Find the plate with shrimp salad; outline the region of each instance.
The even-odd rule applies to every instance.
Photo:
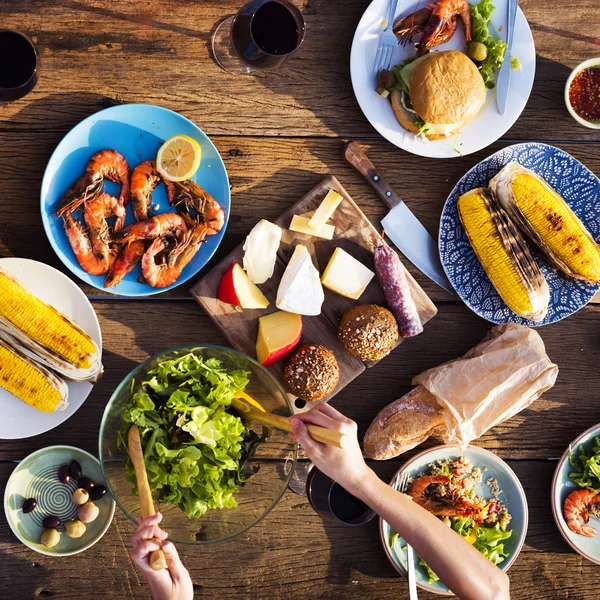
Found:
[[[552,508],[555,521],[560,532],[564,539],[577,553],[594,563],[600,564],[600,505],[600,424],[597,424],[581,434],[567,447],[556,468],[552,484]]]
[[[426,450],[407,462],[396,474],[390,484],[397,488],[406,470],[409,475],[407,493],[421,506],[434,514],[503,570],[507,570],[516,559],[524,543],[528,525],[528,509],[524,491],[517,477],[507,464],[492,453],[479,447],[469,446],[462,452],[458,446],[448,445]],[[401,573],[406,574],[407,567],[406,541],[380,518],[380,533],[383,546],[390,562]],[[438,594],[451,595],[450,590],[439,579],[425,561],[415,554],[415,568],[419,587]]]
[[[41,213],[45,231],[54,250],[66,267],[84,282],[100,290],[124,296],[144,296],[165,291],[184,283],[202,269],[217,249],[225,233],[230,209],[230,186],[224,163],[212,142],[193,122],[177,113],[158,106],[142,104],[126,104],[105,109],[83,120],[66,135],[54,151],[45,170],[41,190]],[[201,158],[199,168],[189,180],[178,182],[165,181],[156,168],[157,151],[165,141],[176,135],[188,140],[190,146],[200,147]]]

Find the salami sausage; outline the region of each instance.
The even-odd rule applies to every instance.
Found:
[[[377,241],[374,256],[374,263],[376,272],[387,302],[397,321],[400,335],[404,338],[416,336],[424,330],[415,304],[412,297],[404,268],[396,252],[386,245],[381,239]]]

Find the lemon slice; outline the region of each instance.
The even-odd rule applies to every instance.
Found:
[[[244,391],[239,390],[233,395],[237,398],[241,398],[256,408],[263,412],[266,412],[259,402],[254,399]]]
[[[195,140],[188,136],[181,134],[172,137],[165,141],[158,151],[156,162],[158,171],[163,178],[170,181],[183,181],[191,178],[197,170],[200,164],[202,154],[200,145]]]

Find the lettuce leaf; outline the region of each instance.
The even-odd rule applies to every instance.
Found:
[[[493,11],[496,9],[491,0],[482,0],[477,4],[471,6],[471,16],[472,40],[485,44],[488,50],[488,54],[482,65],[480,72],[486,86],[491,89],[495,87],[494,76],[504,61],[504,56],[506,49],[506,43],[502,40],[493,38],[489,31],[488,27]]]
[[[150,486],[159,502],[178,505],[191,518],[199,518],[209,509],[236,507],[235,493],[256,471],[258,467],[248,468],[248,462],[259,444],[271,433],[265,427],[261,435],[246,427],[239,417],[227,411],[236,392],[245,388],[248,382],[248,372],[240,370],[226,371],[217,359],[206,359],[192,353],[158,364],[137,387],[133,383],[130,400],[124,407],[122,427],[119,436],[119,445],[124,446],[128,431],[133,423],[139,427]],[[131,461],[127,458],[126,465],[130,473],[128,480],[135,484],[135,475]]]
[[[569,478],[580,487],[584,488],[589,487],[594,489],[596,493],[600,493],[600,436],[596,436],[593,441],[590,452],[587,452],[581,444],[578,449],[578,455],[572,451],[569,454],[569,461],[575,472],[569,473]]]

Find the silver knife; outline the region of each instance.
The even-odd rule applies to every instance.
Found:
[[[364,176],[387,206],[391,209],[387,216],[381,221],[386,233],[399,250],[421,271],[433,281],[447,291],[454,294],[454,290],[446,276],[440,261],[438,246],[435,241],[402,200],[383,179],[355,141],[345,145],[344,157],[360,174]]]
[[[497,80],[497,105],[500,114],[504,115],[507,107],[509,89],[512,69],[511,65],[512,49],[514,30],[518,5],[518,0],[508,0],[508,12],[506,49],[503,62]]]

